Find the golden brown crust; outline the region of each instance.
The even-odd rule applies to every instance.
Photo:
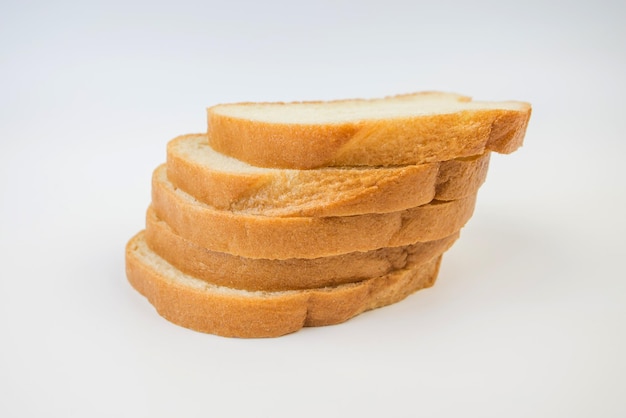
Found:
[[[218,151],[256,166],[301,169],[308,169],[329,166],[380,166],[428,163],[481,154],[488,150],[508,154],[521,146],[531,112],[530,104],[520,103],[520,110],[500,109],[465,110],[454,113],[370,120],[363,120],[321,124],[276,123],[235,117],[219,113],[217,105],[207,110],[209,140],[212,147]]]
[[[482,155],[443,162],[395,167],[327,168],[307,170],[291,170],[269,169],[253,172],[231,172],[213,167],[194,158],[193,153],[211,155],[206,135],[196,134],[179,136],[168,143],[167,160],[167,175],[172,184],[188,193],[198,200],[217,209],[267,216],[346,216],[370,213],[389,213],[422,205],[434,200],[456,200],[475,194],[485,180],[489,161],[489,152]]]
[[[482,155],[474,157],[462,158],[441,162],[438,174],[437,182],[435,188],[435,199],[445,201],[461,199],[477,193],[479,189],[486,179],[488,171],[490,158],[490,153],[488,152]]]
[[[167,180],[164,166],[160,166],[153,174],[152,205],[158,217],[168,223],[177,234],[200,246],[215,251],[224,252],[249,258],[283,259],[292,258],[316,258],[358,251],[368,251],[380,248],[400,246],[441,239],[458,232],[472,216],[476,195],[450,202],[436,202],[402,211],[382,214],[370,214],[341,217],[272,217],[256,216],[216,210],[200,203],[180,190],[175,190]]]
[[[157,218],[153,210],[149,209],[146,218],[145,240],[149,247],[158,255],[184,273],[210,283],[237,289],[274,291],[307,289],[338,285],[376,277],[404,267],[410,264],[421,264],[441,254],[451,247],[458,237],[458,233],[440,240],[406,246],[386,248],[365,252],[354,252],[336,256],[307,259],[290,259],[282,260],[252,259],[209,250],[194,244],[175,234],[165,222]]]
[[[321,289],[283,292],[256,292],[234,291],[211,285],[183,274],[151,252],[143,242],[143,234],[139,233],[128,242],[126,249],[126,272],[130,284],[150,302],[161,316],[174,323],[197,331],[230,337],[251,338],[275,337],[294,332],[305,326],[321,326],[341,323],[365,311],[398,302],[417,290],[432,286],[437,277],[440,261],[439,257],[422,264],[356,283]]]

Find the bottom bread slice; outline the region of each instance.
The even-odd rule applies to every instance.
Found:
[[[150,302],[161,316],[175,324],[197,331],[230,337],[252,338],[275,337],[294,332],[305,326],[321,326],[341,323],[365,311],[388,305],[400,301],[416,291],[433,285],[438,273],[441,255],[418,265],[411,265],[384,275],[354,283],[317,289],[273,292],[240,290],[211,284],[183,273],[161,258],[148,247],[142,230],[128,242],[126,249],[126,273],[130,284]]]

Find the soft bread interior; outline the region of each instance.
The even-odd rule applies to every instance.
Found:
[[[329,102],[260,103],[247,103],[243,105],[233,104],[221,105],[211,108],[213,112],[231,117],[276,123],[295,124],[328,124],[368,119],[372,120],[454,113],[467,110],[492,109],[525,110],[528,105],[520,102],[508,101],[503,102],[473,101],[468,97],[450,93],[433,92],[410,95],[403,95],[380,99],[362,100],[348,100]]]

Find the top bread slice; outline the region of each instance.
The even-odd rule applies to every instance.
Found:
[[[388,213],[423,205],[435,199],[442,201],[461,199],[476,193],[485,180],[489,163],[489,152],[478,156],[425,164],[384,167],[329,167],[307,170],[260,168],[222,154],[210,148],[206,134],[191,134],[178,137],[170,141],[167,146],[167,178],[176,186],[200,201],[218,209],[263,216],[346,216],[370,213]]]
[[[345,100],[324,102],[268,103],[242,103],[217,105],[207,109],[209,142],[215,150],[256,166],[301,169],[307,169],[328,166],[382,166],[427,163],[477,155],[489,150],[501,153],[511,153],[522,145],[531,110],[529,103],[511,101],[499,102],[473,101],[468,97],[452,93],[426,92],[369,100]]]

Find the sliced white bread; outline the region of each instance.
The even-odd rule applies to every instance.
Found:
[[[169,142],[167,148],[167,175],[172,184],[188,193],[198,200],[217,209],[264,216],[345,216],[372,213],[385,213],[403,210],[425,204],[433,200],[456,200],[475,194],[486,178],[489,161],[489,152],[477,156],[428,164],[385,167],[330,167],[307,170],[260,168],[222,154],[209,147],[207,136],[203,134],[192,134],[178,137]]]
[[[180,189],[176,189],[168,179],[165,164],[154,170],[152,188],[152,207],[159,218],[168,223],[176,234],[204,248],[249,258],[283,259],[294,258],[315,258],[337,255],[357,251],[370,251],[385,247],[395,247],[442,239],[459,231],[471,217],[475,205],[476,195],[453,201],[441,202],[435,201],[425,205],[401,211],[381,214],[369,214],[339,217],[276,217],[252,215],[231,211],[219,210],[200,202]]]
[[[458,237],[458,233],[439,240],[399,247],[390,247],[364,252],[353,252],[336,256],[307,259],[294,258],[282,260],[252,259],[209,250],[199,246],[175,234],[168,224],[158,218],[152,209],[149,209],[146,218],[145,240],[150,248],[162,258],[184,273],[213,284],[239,289],[273,291],[310,289],[338,285],[376,277],[410,265],[419,265],[442,254],[451,247]]]
[[[135,289],[147,298],[161,316],[174,323],[197,331],[231,337],[253,338],[274,337],[294,332],[305,326],[321,326],[341,323],[365,311],[398,302],[417,290],[432,286],[437,276],[441,257],[435,258],[420,265],[412,265],[375,278],[355,283],[310,290],[271,292],[238,290],[211,284],[183,273],[157,255],[149,248],[140,232],[128,242],[126,249],[126,269],[128,280]]]
[[[429,163],[482,154],[488,150],[504,153],[511,153],[522,145],[531,110],[529,103],[511,101],[501,102],[473,101],[468,97],[450,93],[428,92],[368,100],[345,100],[324,102],[272,103],[242,103],[217,105],[207,109],[209,142],[215,150],[256,166],[285,168],[306,169],[328,166],[380,166]]]

